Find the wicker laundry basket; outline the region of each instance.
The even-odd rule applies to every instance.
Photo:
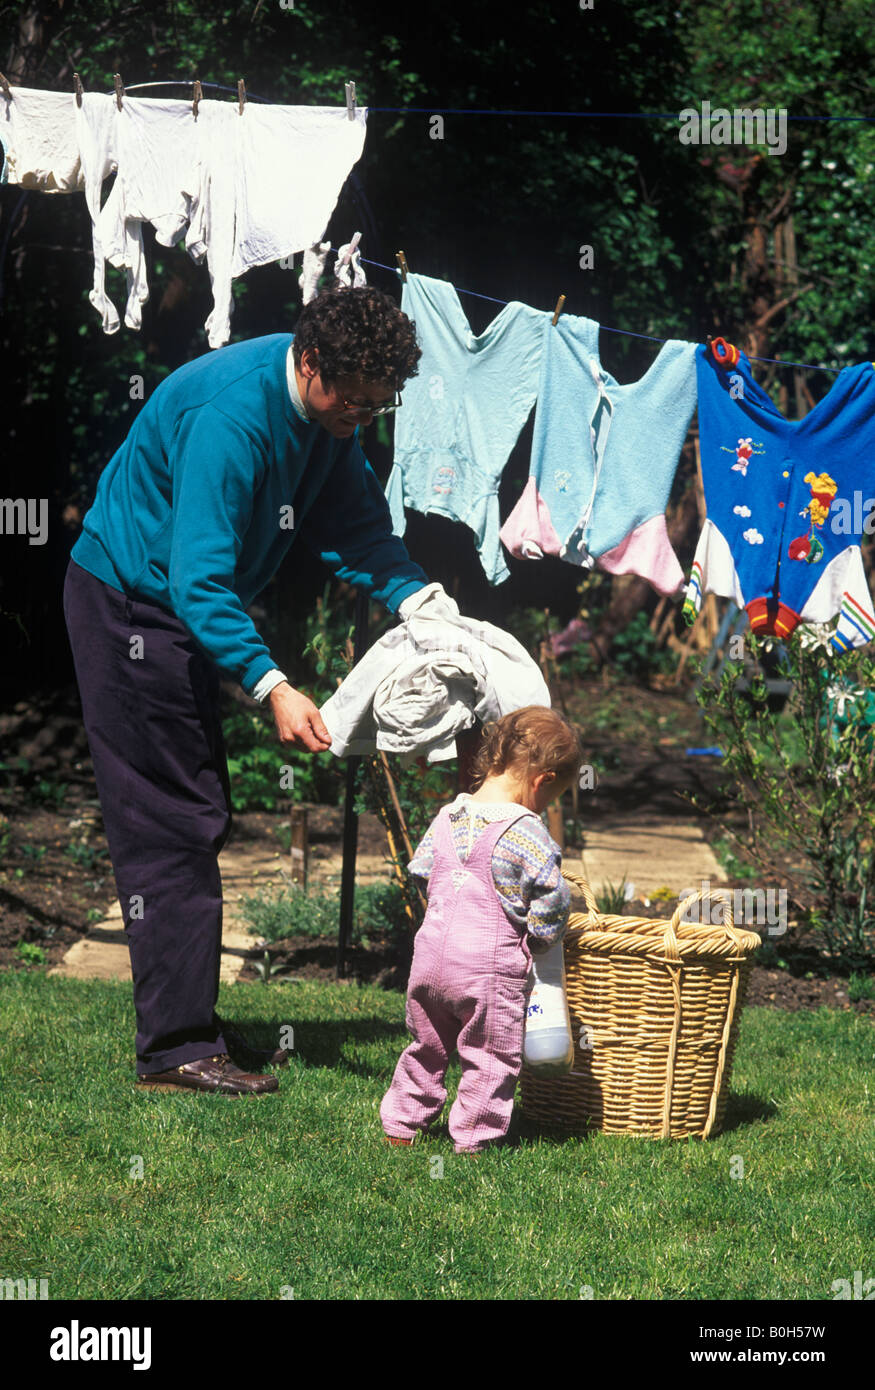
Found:
[[[574,1063],[568,1075],[546,1078],[524,1067],[519,1082],[523,1114],[535,1128],[581,1134],[590,1130],[665,1138],[707,1137],[718,1132],[724,1119],[738,1025],[754,951],[761,945],[758,934],[734,927],[726,890],[692,894],[679,905],[670,921],[600,914],[588,882],[564,870],[564,877],[583,892],[589,913],[571,913],[565,939],[566,988],[574,1043]],[[680,921],[694,902],[721,901],[723,921],[714,925]]]

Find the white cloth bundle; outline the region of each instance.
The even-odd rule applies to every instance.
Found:
[[[529,703],[550,707],[550,694],[537,665],[514,637],[489,623],[460,617],[457,605],[438,584],[429,584],[406,600],[399,611],[403,623],[387,632],[354,667],[320,712],[332,738],[331,751],[338,756],[363,754],[380,750],[400,754],[404,765],[426,753],[429,763],[451,759],[456,755],[455,735],[473,726],[475,718],[484,721],[497,719]]]

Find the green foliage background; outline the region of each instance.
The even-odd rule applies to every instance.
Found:
[[[88,90],[111,91],[114,71],[127,85],[199,78],[231,88],[205,95],[232,102],[240,75],[253,102],[339,104],[349,78],[369,111],[367,144],[327,231],[336,245],[361,228],[369,281],[398,296],[395,251],[404,246],[412,268],[457,284],[473,332],[482,332],[504,300],[551,308],[564,292],[567,311],[599,320],[604,364],[624,381],[652,363],[656,338],[702,339],[711,332],[741,341],[763,309],[787,296],[772,236],[777,218],[793,214],[801,294],[768,320],[766,356],[838,368],[872,356],[875,128],[871,122],[875,43],[868,0],[728,0],[718,8],[690,0],[655,7],[647,0],[616,0],[585,11],[573,0],[514,8],[495,0],[412,8],[392,0],[377,7],[342,0],[328,9],[308,0],[233,5],[202,0],[149,0],[135,7],[98,0],[46,0],[0,11],[0,64],[13,83],[71,92],[75,70]],[[150,288],[141,331],[104,336],[91,303],[91,227],[82,196],[47,196],[0,185],[0,371],[5,386],[0,441],[5,486],[10,496],[48,496],[49,544],[31,548],[24,537],[4,537],[0,583],[0,629],[10,686],[73,680],[59,596],[66,561],[105,465],[126,435],[145,396],[175,367],[208,350],[203,325],[211,304],[208,270],[145,233]],[[493,590],[482,576],[470,533],[459,525],[451,539],[431,518],[407,530],[411,553],[434,579],[462,582],[461,607],[506,626],[511,613],[534,603],[570,617],[576,600],[571,566],[512,562],[511,580]],[[712,105],[776,107],[790,112],[788,148],[782,156],[762,155],[756,199],[746,199],[726,173],[750,162],[751,147],[680,145],[676,112],[707,99]],[[296,546],[262,598],[271,649],[294,680],[312,678],[302,652],[303,624],[329,574]],[[232,341],[292,329],[301,303],[296,273],[268,265],[234,282]],[[502,512],[515,501],[529,459],[523,439],[502,480]],[[391,427],[381,420],[364,444],[380,477],[390,466]],[[760,363],[756,376],[779,403],[792,373]],[[824,371],[799,374],[812,398],[822,398],[834,378]],[[755,223],[766,238],[759,280],[749,274]],[[124,276],[110,266],[107,288],[117,306],[125,302]],[[672,505],[691,487],[691,457],[678,470]],[[190,87],[152,87],[137,95],[185,96]],[[637,668],[641,643],[633,631],[625,643]],[[593,246],[595,270],[580,268],[583,246]],[[432,139],[434,111],[443,113],[444,139]]]

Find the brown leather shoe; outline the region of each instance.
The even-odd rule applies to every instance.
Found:
[[[226,1020],[216,1018],[216,1025],[220,1027],[233,1061],[246,1069],[253,1071],[264,1066],[276,1066],[289,1064],[289,1050],[281,1048],[273,1051],[257,1048],[250,1044],[235,1027]]]
[[[137,1084],[145,1088],[164,1091],[180,1089],[192,1089],[237,1095],[244,1094],[261,1094],[278,1090],[277,1078],[269,1075],[261,1076],[244,1072],[232,1062],[228,1054],[219,1054],[212,1057],[197,1059],[167,1071],[139,1076]]]

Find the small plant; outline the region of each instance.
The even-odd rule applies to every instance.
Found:
[[[325,936],[337,931],[339,903],[338,895],[307,891],[294,883],[279,888],[273,887],[262,892],[242,897],[240,901],[240,914],[248,924],[248,930],[269,944],[292,936]]]
[[[408,929],[409,921],[405,909],[405,897],[397,881],[386,881],[356,887],[353,920],[353,932],[364,944],[368,944],[368,937],[386,932],[401,933]]]
[[[865,999],[875,999],[875,979],[870,975],[866,975],[856,972],[852,972],[849,978],[849,998],[852,1002]]]
[[[89,870],[94,868],[100,860],[108,858],[108,849],[96,848],[81,841],[71,843],[65,847],[64,853],[77,864]]]
[[[756,955],[756,962],[759,967],[770,969],[775,968],[783,970],[789,970],[789,964],[775,941],[768,937],[763,937]]]
[[[0,761],[0,774],[5,774],[2,781],[8,787],[26,791],[29,800],[41,803],[46,803],[58,807],[65,801],[69,784],[53,782],[43,777],[38,778],[31,770],[31,764],[28,758],[20,756],[10,763]]]
[[[609,883],[603,883],[600,890],[596,894],[596,901],[600,912],[609,915],[621,915],[628,900],[627,887],[627,881],[625,877],[618,886]]]
[[[605,695],[599,701],[598,705],[592,712],[588,719],[589,726],[600,732],[616,729],[618,721],[617,701],[614,696]]]
[[[35,786],[31,787],[29,794],[30,798],[39,803],[48,804],[56,808],[60,807],[66,799],[68,784],[53,782],[43,778]]]
[[[21,852],[25,858],[29,859],[35,862],[40,862],[45,856],[48,848],[44,845],[36,846],[29,844],[25,844],[21,846]]]
[[[626,675],[640,681],[651,673],[661,673],[671,670],[676,663],[676,658],[671,651],[658,647],[655,634],[650,630],[648,615],[640,610],[627,626],[614,637],[611,647],[612,664]]]
[[[340,892],[309,892],[287,880],[281,888],[274,887],[261,894],[249,895],[241,899],[240,910],[250,932],[269,944],[294,936],[337,937],[339,924]],[[354,895],[352,940],[364,944],[373,936],[388,932],[403,932],[409,923],[405,910],[405,897],[398,883],[388,882],[357,886]]]
[[[55,936],[57,929],[56,925],[49,925],[33,922],[29,916],[27,920],[31,923],[30,929],[31,934],[38,937],[43,940],[50,940]]]
[[[269,952],[266,949],[262,961],[256,963],[255,968],[258,976],[262,983],[267,984],[272,977],[278,974],[282,973],[283,967],[279,964],[273,963]]]
[[[667,886],[662,886],[649,893],[649,897],[652,902],[666,902],[677,900],[677,895],[673,889]]]
[[[47,954],[43,948],[36,943],[28,942],[20,942],[16,948],[16,954],[25,964],[44,964],[48,959]]]

